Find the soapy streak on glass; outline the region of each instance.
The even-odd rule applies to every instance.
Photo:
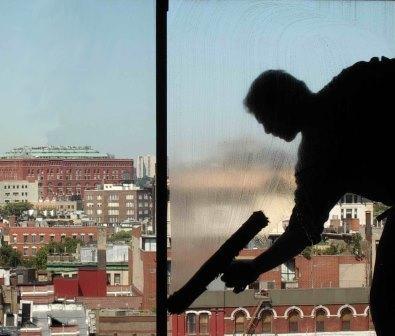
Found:
[[[263,210],[270,220],[269,226],[262,232],[262,236],[283,230],[282,221],[289,218],[293,206],[294,170],[300,136],[290,144],[267,135],[253,117],[244,111],[242,101],[253,79],[263,71],[270,69],[283,69],[305,82],[314,93],[319,90],[344,68],[358,61],[381,55],[395,57],[394,4],[365,2],[347,3],[327,1],[323,2],[281,1],[184,2],[170,0],[169,25],[168,83],[169,87],[169,163],[172,239],[172,291],[179,289],[237,228],[256,210]]]

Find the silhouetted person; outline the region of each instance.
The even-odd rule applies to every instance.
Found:
[[[302,137],[299,149],[295,175],[296,179],[295,203],[288,227],[269,249],[252,261],[235,261],[222,278],[228,287],[234,287],[235,292],[241,291],[261,274],[293,258],[307,246],[320,242],[324,223],[328,218],[329,212],[345,193],[354,193],[391,206],[395,203],[395,183],[394,170],[388,158],[393,150],[394,129],[392,121],[395,95],[395,61],[384,57],[380,60],[376,57],[367,62],[359,62],[344,70],[327,85],[317,93],[312,93],[303,82],[283,71],[275,70],[266,71],[253,82],[244,102],[249,112],[264,126],[266,132],[290,142],[301,132]],[[371,313],[378,335],[390,335],[390,321],[395,315],[394,301],[389,299],[394,283],[395,248],[391,247],[391,240],[395,243],[394,222],[395,216],[389,212],[378,250],[374,275],[371,291]]]

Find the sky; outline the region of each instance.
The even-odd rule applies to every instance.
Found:
[[[2,0],[0,4],[0,99],[1,105],[0,140],[0,155],[15,146],[66,145],[89,145],[105,153],[112,153],[119,157],[135,157],[141,154],[155,154],[155,0],[72,0],[62,1],[34,0],[30,1],[18,0]]]

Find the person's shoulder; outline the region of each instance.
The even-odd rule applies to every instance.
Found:
[[[374,57],[367,61],[359,61],[348,67],[343,69],[340,73],[331,80],[320,92],[322,94],[339,94],[339,92],[347,91],[348,95],[350,91],[347,89],[352,89],[352,91],[358,90],[359,85],[360,87],[363,83],[374,77],[379,72],[389,72],[390,68],[395,68],[395,59],[390,59],[382,55],[381,59],[378,57]]]
[[[349,67],[344,69],[337,78],[338,77],[343,74],[344,75],[348,75],[354,73],[358,73],[368,71],[377,71],[379,68],[393,66],[395,65],[395,59],[388,58],[384,56],[381,56],[381,60],[379,57],[373,57],[368,61],[359,61],[355,63]]]

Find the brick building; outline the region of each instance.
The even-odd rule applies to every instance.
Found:
[[[87,190],[85,194],[84,203],[84,210],[89,219],[97,223],[108,223],[113,224],[120,223],[126,220],[133,221],[139,221],[152,218],[153,205],[152,192],[150,189],[144,189],[131,184],[124,184],[120,185],[110,184],[104,184],[93,190]]]
[[[329,333],[333,335],[358,335],[362,336],[375,335],[369,312],[369,288],[322,288],[318,289],[302,289],[270,290],[263,295],[257,295],[250,289],[237,295],[230,291],[208,291],[198,298],[184,314],[178,315],[172,315],[172,336],[195,335],[264,335],[271,334],[304,335],[315,335],[319,332]]]
[[[156,306],[156,252],[151,250],[149,251],[144,250],[141,244],[141,227],[136,229],[132,230],[132,246],[130,251],[129,262],[130,282],[136,292],[141,295],[143,300],[142,305],[142,309],[154,309]]]
[[[71,226],[56,226],[48,227],[32,226],[24,227],[16,226],[4,227],[4,239],[11,247],[21,252],[23,256],[34,256],[41,247],[53,241],[59,242],[68,237],[81,240],[87,243],[92,243],[97,241],[98,231],[98,226],[81,226],[73,225]]]
[[[102,154],[88,146],[77,147],[71,146],[50,146],[48,147],[24,147],[16,148],[8,152],[0,158],[0,181],[17,180],[25,180],[31,182],[38,181],[39,195],[39,200],[67,199],[74,195],[79,195],[83,198],[85,190],[94,188],[98,184],[107,182],[112,183],[120,183],[124,181],[129,181],[134,179],[135,171],[132,159],[117,159],[108,154]]]
[[[369,286],[370,270],[369,263],[366,258],[361,259],[349,254],[339,255],[313,255],[310,260],[301,255],[296,256],[295,258],[265,273],[261,274],[257,282],[249,287],[258,290],[296,288],[304,289],[313,288],[341,288],[364,287]],[[253,259],[264,251],[263,249],[254,249],[250,250],[246,249],[241,251],[238,259]]]

